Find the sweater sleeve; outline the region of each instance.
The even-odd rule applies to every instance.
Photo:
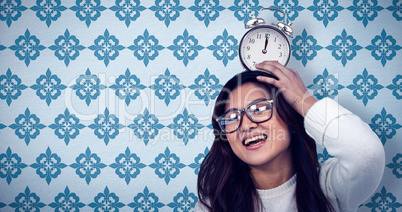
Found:
[[[319,145],[327,149],[328,153],[335,157],[329,159],[321,165],[319,177],[322,190],[333,203],[339,207],[335,210],[346,211],[356,211],[359,205],[365,201],[375,191],[381,180],[383,174],[385,163],[385,156],[383,146],[377,135],[373,132],[369,126],[358,117],[338,104],[333,100],[328,98],[319,101],[312,106],[305,117],[305,126],[307,134],[311,136]]]

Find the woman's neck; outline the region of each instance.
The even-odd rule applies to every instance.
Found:
[[[257,189],[271,189],[279,186],[283,184],[293,177],[295,173],[293,166],[292,159],[291,155],[289,151],[266,164],[259,166],[250,166],[252,176],[254,180],[254,183]]]

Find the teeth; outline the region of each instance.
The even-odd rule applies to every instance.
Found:
[[[245,140],[244,144],[247,145],[252,142],[259,140],[265,140],[266,138],[266,136],[264,135],[259,135],[254,137],[253,137]]]

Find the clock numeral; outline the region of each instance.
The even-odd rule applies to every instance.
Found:
[[[247,60],[251,59],[251,55],[247,55]]]
[[[251,39],[250,37],[249,42],[250,43],[255,43],[255,39]]]
[[[257,36],[257,39],[261,39],[262,37],[262,35],[260,34],[255,35]]]
[[[282,57],[282,52],[280,52],[279,57]]]
[[[255,61],[252,62],[253,66],[254,68],[256,64],[256,62]]]
[[[250,50],[250,46],[248,46],[246,47],[247,51]]]
[[[277,37],[275,37],[274,42],[276,42]]]
[[[283,44],[279,44],[278,49],[281,49],[282,45]]]

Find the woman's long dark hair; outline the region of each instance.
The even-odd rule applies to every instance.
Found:
[[[216,101],[212,119],[212,123],[214,130],[215,139],[210,151],[206,156],[201,165],[198,177],[198,193],[200,202],[208,208],[212,212],[237,211],[241,212],[262,211],[262,204],[252,178],[249,166],[238,158],[232,150],[225,135],[220,129],[215,119],[225,112],[225,104],[231,92],[236,88],[246,83],[251,82],[255,83],[266,89],[272,96],[275,101],[276,110],[281,119],[286,123],[292,135],[290,145],[292,156],[294,170],[297,175],[296,192],[296,201],[298,212],[324,212],[333,210],[331,205],[321,189],[319,182],[318,173],[317,169],[319,165],[317,157],[316,146],[315,141],[306,134],[304,126],[304,118],[299,114],[289,105],[281,94],[276,88],[267,84],[259,82],[256,78],[259,75],[276,77],[266,72],[260,71],[247,71],[238,74],[228,81],[221,91]]]

